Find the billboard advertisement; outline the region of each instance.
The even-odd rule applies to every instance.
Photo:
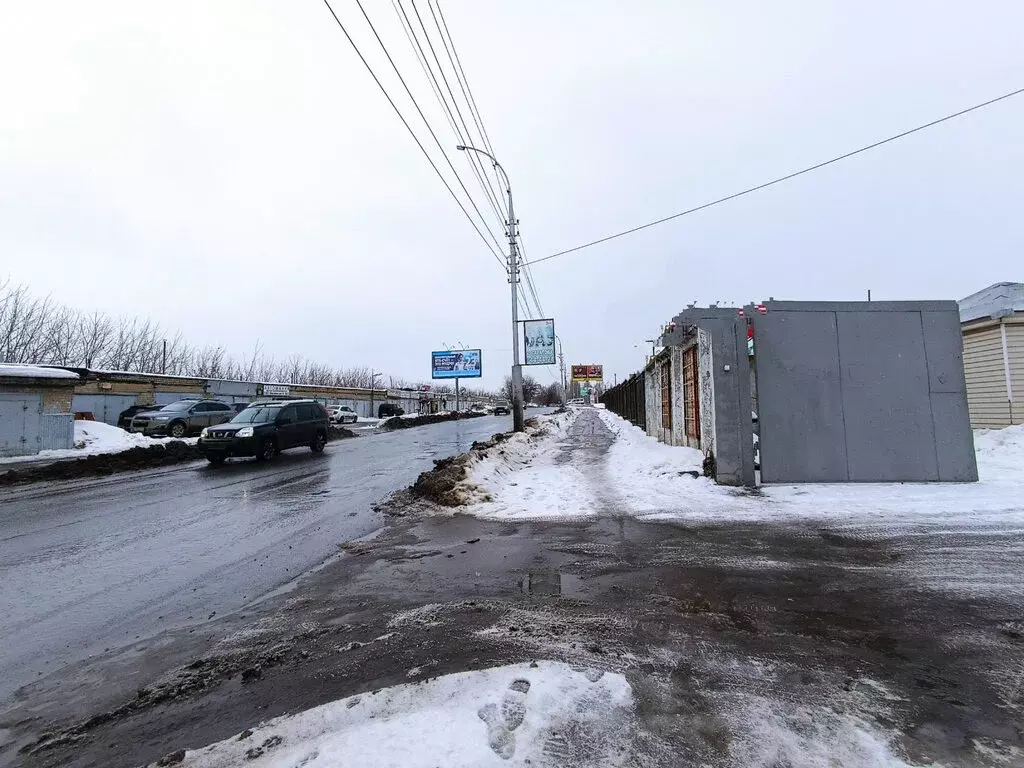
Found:
[[[554,319],[537,319],[523,321],[524,335],[525,365],[554,365],[556,361]]]
[[[480,349],[466,349],[464,350],[438,351],[432,352],[432,379],[480,378],[482,374],[482,357]]]
[[[589,365],[571,365],[571,378],[573,382],[599,382],[603,381],[603,365],[587,364]]]

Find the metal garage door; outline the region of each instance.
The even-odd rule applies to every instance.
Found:
[[[0,394],[0,456],[32,455],[39,451],[39,414],[41,407],[40,397],[36,395],[10,393],[12,394]]]
[[[137,396],[133,394],[128,395],[112,394],[77,394],[73,396],[72,408],[73,412],[83,412],[92,413],[94,419],[112,425],[116,425],[119,414],[127,408],[136,403]]]

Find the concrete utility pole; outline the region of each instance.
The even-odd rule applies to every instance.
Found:
[[[559,362],[562,390],[562,404],[565,405],[568,399],[568,395],[565,371],[564,350],[560,337],[556,333],[556,341],[558,342],[559,352]]]
[[[375,393],[374,389],[375,385],[375,380],[377,376],[382,376],[384,373],[375,373],[371,368],[370,395],[370,418],[374,418],[374,397]]]
[[[492,161],[494,168],[500,171],[505,183],[508,202],[508,211],[507,232],[509,240],[509,280],[511,287],[513,347],[513,360],[511,376],[512,384],[513,431],[520,432],[524,430],[522,371],[519,359],[519,329],[517,292],[518,288],[518,268],[517,221],[514,216],[513,201],[508,176],[498,161],[488,152],[470,146],[458,145],[457,149],[461,151],[473,151],[486,156]]]

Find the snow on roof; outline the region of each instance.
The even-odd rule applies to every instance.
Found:
[[[959,300],[960,318],[962,323],[983,318],[998,317],[1016,312],[1024,312],[1024,283],[1006,282],[997,283]]]
[[[26,364],[12,364],[0,363],[0,377],[67,379],[78,380],[79,376],[74,372],[59,368],[52,368]]]

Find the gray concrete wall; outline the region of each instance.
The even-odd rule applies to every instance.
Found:
[[[764,482],[927,481],[976,481],[977,471],[967,409],[958,308],[951,302],[769,302],[767,314],[747,313],[754,323],[762,476]]]

